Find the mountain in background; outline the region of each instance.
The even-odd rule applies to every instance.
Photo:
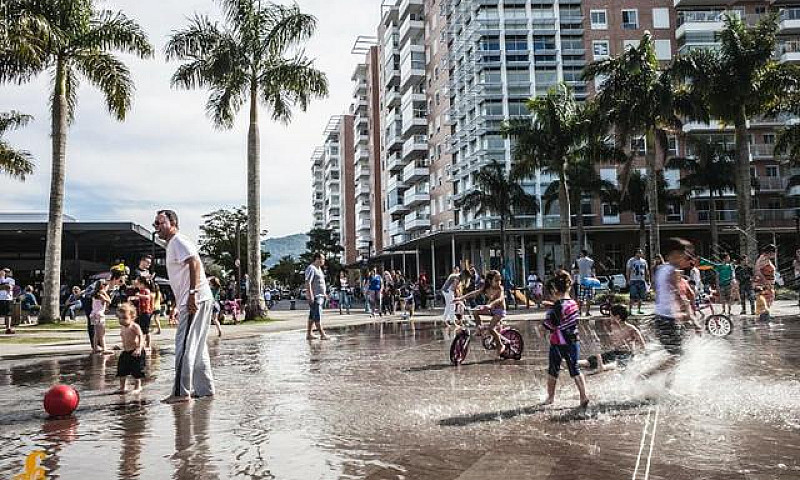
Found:
[[[291,255],[296,261],[300,255],[306,251],[306,243],[308,240],[308,235],[302,234],[295,234],[282,237],[270,238],[262,241],[262,249],[269,252],[270,256],[265,263],[266,267],[269,268],[277,264],[281,257]]]

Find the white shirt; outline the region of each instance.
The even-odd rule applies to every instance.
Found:
[[[176,298],[178,307],[185,306],[188,301],[190,286],[190,269],[186,261],[190,258],[195,257],[199,259],[199,254],[197,248],[192,241],[182,234],[178,233],[168,241],[166,253],[167,270],[171,287]],[[212,294],[201,262],[198,283],[195,287],[196,292],[195,297],[195,303],[214,299]]]
[[[588,257],[580,257],[576,262],[579,271],[578,276],[578,280],[579,284],[584,278],[593,278],[592,271],[594,267],[594,260]]]
[[[630,272],[630,281],[645,281],[646,279],[647,267],[648,269],[647,261],[642,258],[637,258],[634,256],[629,259],[627,263],[627,268]]]
[[[5,277],[2,279],[0,279],[0,285],[5,284],[10,285],[11,288],[8,290],[0,290],[0,301],[4,300],[9,301],[13,300],[13,289],[15,285],[14,279],[10,277]]]
[[[673,283],[673,277],[675,273],[675,267],[668,263],[664,263],[655,270],[654,281],[656,293],[655,314],[661,316],[675,319],[678,312],[677,296],[678,294]]]

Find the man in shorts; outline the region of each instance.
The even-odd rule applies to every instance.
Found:
[[[629,303],[629,310],[633,313],[633,307],[635,301],[638,306],[637,314],[642,314],[642,302],[646,299],[650,274],[647,262],[643,257],[643,252],[641,248],[637,248],[635,255],[628,260],[626,268],[626,276],[628,281],[630,298]]]
[[[585,314],[588,318],[590,314],[591,301],[594,295],[594,288],[584,285],[584,279],[595,278],[594,260],[589,257],[587,250],[583,249],[580,254],[580,257],[576,260],[575,265],[577,272],[578,295],[579,315],[580,315],[585,305]]]
[[[665,262],[655,271],[654,280],[656,295],[654,327],[658,338],[669,354],[676,355],[682,354],[682,339],[680,323],[684,321],[686,299],[681,296],[679,284],[681,276],[679,270],[687,266],[692,256],[691,250],[692,246],[688,241],[678,238],[669,238],[664,246]]]
[[[326,286],[325,277],[322,268],[326,259],[322,253],[317,252],[313,255],[311,264],[309,264],[305,271],[305,275],[306,297],[309,304],[309,314],[307,328],[307,339],[310,340],[317,338],[312,335],[312,327],[315,326],[320,335],[321,340],[327,339],[321,324],[322,311],[326,296]]]
[[[0,318],[4,318],[6,327],[5,330],[5,334],[13,334],[14,332],[11,321],[11,309],[13,301],[13,293],[15,282],[10,273],[12,272],[7,268],[0,269]]]

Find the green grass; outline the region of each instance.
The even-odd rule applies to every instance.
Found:
[[[0,344],[20,344],[31,345],[48,344],[74,341],[74,339],[66,339],[63,337],[47,337],[39,336],[17,335],[4,335],[0,337]]]

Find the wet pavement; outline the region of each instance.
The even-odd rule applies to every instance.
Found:
[[[352,478],[383,479],[483,479],[495,477],[541,479],[757,479],[800,479],[800,324],[796,319],[773,325],[739,326],[728,339],[691,338],[677,366],[643,378],[640,374],[663,361],[664,353],[656,350],[636,360],[626,369],[586,377],[592,404],[584,411],[574,408],[578,402],[574,384],[562,373],[554,406],[543,407],[547,346],[535,333],[536,322],[514,322],[526,337],[525,355],[521,361],[498,361],[474,341],[465,365],[450,367],[447,354],[453,331],[431,324],[386,323],[341,329],[328,342],[306,342],[299,331],[212,343],[211,350],[217,385],[217,397],[172,407],[159,402],[171,389],[173,357],[166,349],[150,358],[144,394],[126,398],[110,394],[116,387],[116,357],[81,356],[14,365],[0,363],[0,479],[22,472],[26,454],[43,449],[49,478],[78,479],[138,478],[211,479],[245,478],[304,479]],[[70,383],[81,392],[81,406],[71,420],[47,420],[41,408],[41,396],[51,383]],[[582,353],[600,353],[607,337],[607,324],[600,320],[582,326]]]

